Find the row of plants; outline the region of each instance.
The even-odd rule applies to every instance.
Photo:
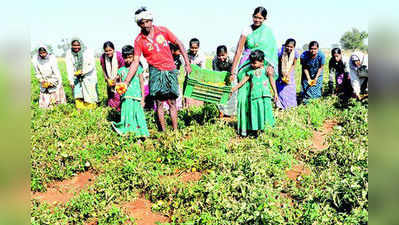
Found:
[[[128,220],[135,221],[124,212],[124,204],[143,195],[153,203],[151,208],[169,217],[173,224],[367,224],[368,220],[368,136],[367,103],[352,102],[348,108],[342,108],[336,97],[325,97],[285,112],[275,111],[276,126],[255,138],[237,138],[234,122],[219,121],[216,105],[209,104],[188,110],[179,110],[179,130],[160,133],[157,129],[153,112],[147,112],[146,116],[151,136],[144,141],[135,138],[118,136],[111,128],[110,122],[118,118],[117,114],[109,108],[101,107],[91,111],[76,111],[71,101],[66,105],[43,111],[37,107],[38,91],[37,83],[32,76],[31,169],[31,191],[45,192],[49,183],[70,178],[80,172],[90,170],[98,175],[94,184],[64,205],[55,206],[32,199],[31,204],[31,224],[83,224],[96,219],[99,224],[123,224]],[[327,120],[334,120],[338,123],[327,137],[329,147],[323,151],[311,152],[313,131],[323,129],[323,123]],[[311,171],[310,175],[302,175],[295,181],[288,178],[285,172],[302,163]],[[203,175],[198,182],[182,182],[177,175],[192,171],[200,171]],[[99,78],[99,84],[104,90],[99,93],[101,102],[105,99],[105,82]],[[72,99],[70,90],[65,86],[68,98]],[[61,73],[65,75],[64,67],[61,62]]]

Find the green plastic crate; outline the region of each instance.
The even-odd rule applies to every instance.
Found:
[[[192,72],[186,77],[185,84],[184,97],[191,98],[202,101],[207,102],[221,104],[226,104],[229,98],[231,91],[231,85],[225,85],[229,83],[230,73],[226,72],[222,72],[203,69],[196,65],[191,64]],[[208,83],[223,83],[224,86],[216,86]]]

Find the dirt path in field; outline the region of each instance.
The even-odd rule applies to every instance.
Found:
[[[90,222],[87,222],[86,225],[98,225],[98,223],[97,219],[91,219]]]
[[[48,185],[47,191],[42,193],[38,192],[32,194],[32,198],[44,202],[51,204],[64,204],[79,193],[82,190],[86,188],[90,185],[93,184],[96,176],[92,172],[86,171],[88,172],[81,173],[69,179],[62,181],[53,183]]]
[[[170,218],[159,213],[152,212],[151,208],[152,204],[149,200],[145,199],[144,195],[141,195],[140,198],[128,203],[122,205],[122,209],[131,217],[135,218],[136,225],[152,225],[158,222],[170,222]],[[193,172],[180,172],[177,170],[174,175],[164,176],[160,177],[161,181],[172,178],[178,178],[180,181],[185,183],[198,181],[202,178],[202,173],[197,171]]]
[[[295,204],[294,203],[295,201],[290,194],[286,193],[282,193],[281,191],[280,196],[280,197],[288,200],[288,203],[290,207],[294,207]],[[284,205],[281,201],[280,206],[280,207],[284,207]]]
[[[311,151],[316,152],[318,152],[328,148],[328,144],[326,140],[326,136],[330,134],[333,128],[333,127],[337,125],[337,121],[332,120],[328,120],[324,122],[322,131],[315,131],[314,130],[312,139],[313,147]]]
[[[201,179],[202,175],[202,173],[200,172],[185,172],[183,173],[179,176],[180,180],[184,182],[184,183],[191,182],[199,181]]]
[[[160,213],[156,212],[152,212],[151,208],[152,204],[150,200],[145,199],[144,195],[141,195],[138,199],[121,205],[120,207],[129,217],[134,218],[134,224],[133,222],[129,220],[124,223],[125,224],[148,225],[156,225],[158,222],[163,223],[172,221],[168,218],[170,217],[165,216]],[[85,224],[88,225],[96,225],[98,224],[98,220],[96,218],[92,218]]]
[[[328,148],[328,144],[326,140],[326,138],[332,131],[333,127],[337,125],[337,121],[333,120],[326,120],[323,125],[322,131],[315,131],[313,132],[312,143],[312,147],[311,151],[314,152],[319,152],[327,148]],[[286,171],[286,174],[289,179],[296,181],[298,181],[298,177],[299,178],[304,175],[309,175],[311,174],[311,170],[304,165],[303,163],[299,163],[298,165],[294,165],[291,169]]]
[[[145,199],[143,195],[140,198],[126,204],[122,206],[126,213],[131,217],[135,218],[135,223],[138,225],[154,225],[158,222],[170,222],[169,218],[159,213],[156,213],[152,212],[151,207],[152,203],[148,200]]]
[[[195,182],[200,180],[203,174],[201,173],[203,172],[182,172],[176,171],[178,172],[172,175],[166,176],[161,176],[160,179],[163,180],[171,178],[175,178],[175,177],[179,178],[179,180],[185,183],[190,182]]]
[[[161,176],[159,179],[162,181],[168,179],[177,177],[180,181],[184,183],[193,182],[201,180],[202,175],[203,173],[199,171],[179,171],[177,168],[175,172],[175,173],[171,175],[165,176]]]
[[[286,171],[286,174],[289,179],[296,181],[298,181],[298,178],[305,175],[307,176],[311,174],[311,170],[308,168],[302,163],[299,164],[294,166],[289,170]]]

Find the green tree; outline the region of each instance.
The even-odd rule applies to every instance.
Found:
[[[358,29],[354,28],[352,28],[352,31],[345,32],[341,38],[340,41],[341,45],[344,49],[351,50],[356,50],[354,49],[363,50],[367,50],[368,48],[368,46],[364,44],[364,40],[368,38],[368,33],[365,31],[359,31]]]
[[[307,51],[309,48],[309,44],[307,43],[305,43],[302,48],[304,50],[302,51]]]
[[[67,52],[67,51],[71,49],[71,40],[75,39],[74,38],[68,39],[70,38],[62,38],[60,44],[57,45],[57,47],[62,53],[61,52],[61,57],[65,57]],[[83,50],[87,49],[86,45],[83,44],[82,46],[82,50]]]
[[[64,38],[62,40],[61,38],[61,43],[57,45],[57,48],[61,50],[62,51],[63,51],[62,55],[60,56],[65,57],[67,50],[71,48],[71,45],[69,39],[65,38]]]

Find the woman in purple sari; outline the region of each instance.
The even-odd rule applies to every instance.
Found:
[[[104,52],[100,58],[100,62],[103,70],[105,80],[107,84],[108,106],[112,107],[118,111],[120,111],[120,96],[115,90],[115,86],[117,77],[118,77],[117,73],[118,69],[124,66],[124,61],[122,55],[119,51],[115,51],[115,48],[113,43],[109,41],[106,41],[103,46]]]
[[[295,48],[297,42],[291,38],[286,41],[284,45],[279,52],[279,63],[278,65],[279,77],[276,81],[276,83],[279,99],[277,103],[277,107],[281,109],[287,109],[292,108],[297,106],[296,92],[295,73],[295,67],[297,60],[299,56]]]

